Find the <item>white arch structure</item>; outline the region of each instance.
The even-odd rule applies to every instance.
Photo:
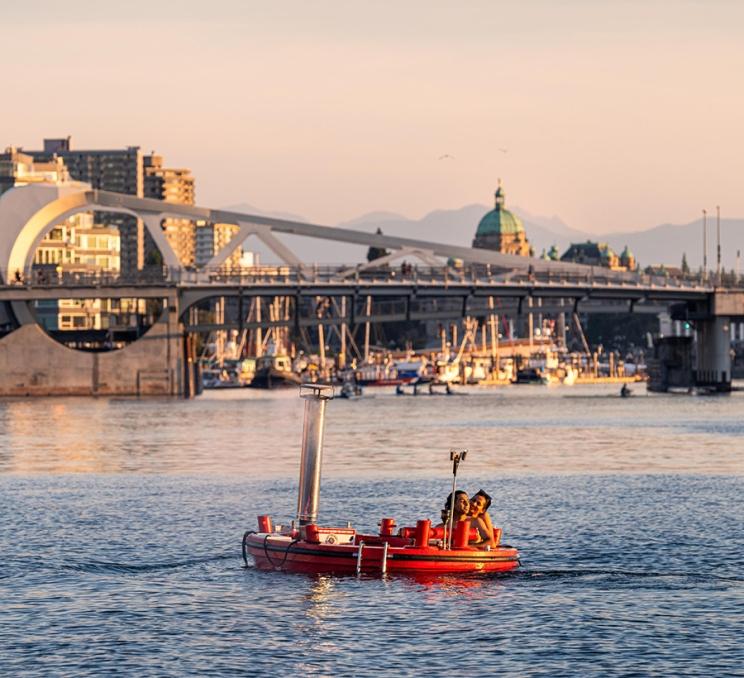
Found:
[[[276,237],[275,232],[388,249],[392,254],[371,263],[377,265],[408,256],[414,257],[429,265],[436,265],[441,259],[454,258],[467,263],[491,264],[498,269],[514,270],[531,268],[535,271],[586,272],[591,267],[499,253],[491,250],[462,247],[418,240],[229,211],[168,203],[163,201],[92,189],[88,184],[76,182],[57,184],[35,184],[12,189],[0,196],[0,274],[6,282],[17,272],[28,273],[33,262],[34,252],[43,238],[55,225],[77,212],[95,210],[127,214],[141,219],[163,256],[164,264],[170,268],[178,268],[182,266],[159,224],[166,217],[235,224],[240,228],[231,241],[206,264],[205,268],[219,267],[249,235],[255,235],[286,264],[301,267],[305,262]],[[611,272],[603,269],[603,276],[632,280],[633,274]],[[364,264],[348,270],[347,275],[368,265]]]
[[[347,276],[370,265],[379,265],[408,256],[416,258],[428,265],[441,265],[441,259],[459,259],[466,263],[489,264],[502,271],[530,269],[535,272],[551,271],[586,275],[593,267],[501,253],[490,250],[458,246],[320,225],[231,211],[177,204],[95,189],[84,183],[71,182],[61,184],[33,184],[12,189],[0,196],[0,274],[6,282],[18,271],[28,273],[33,262],[34,252],[45,235],[59,222],[78,212],[94,210],[127,214],[141,219],[163,256],[163,263],[170,268],[178,268],[182,266],[161,227],[162,218],[170,217],[238,225],[239,229],[235,236],[204,265],[206,269],[221,266],[248,236],[255,235],[287,265],[301,267],[306,263],[276,237],[276,232],[392,250],[391,254],[369,263],[358,265],[341,274]],[[636,280],[634,274],[602,270],[602,277],[628,281]]]
[[[46,234],[56,225],[78,212],[91,210],[97,207],[91,199],[90,185],[72,182],[64,184],[40,184],[21,187],[10,190],[0,197],[0,267],[5,281],[17,272],[29,273],[36,249]],[[160,227],[160,215],[150,212],[138,213],[128,208],[117,207],[106,210],[141,218],[163,255],[165,263],[170,266],[178,266],[179,262]]]
[[[177,268],[182,265],[161,228],[161,221],[167,217],[184,218],[175,205],[167,202],[148,200],[146,207],[138,204],[123,205],[110,198],[104,202],[97,199],[100,192],[92,190],[88,184],[71,182],[66,184],[39,184],[15,188],[0,197],[0,267],[4,281],[10,279],[16,271],[26,274],[30,272],[35,251],[46,234],[56,225],[73,215],[82,211],[99,210],[129,215],[142,220],[147,230],[163,256],[164,265],[170,268]],[[241,228],[234,238],[208,262],[207,267],[222,265],[245,238],[254,234],[267,244],[286,264],[301,265],[299,259],[270,233],[270,229],[266,225],[254,224],[237,219],[230,219],[221,223],[234,223]]]

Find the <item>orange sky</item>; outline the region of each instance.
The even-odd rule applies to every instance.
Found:
[[[0,34],[3,50],[0,145],[40,146],[42,137],[71,135],[77,148],[137,145],[163,153],[170,165],[191,167],[197,178],[198,203],[216,207],[245,201],[261,208],[293,212],[320,223],[334,223],[373,210],[390,210],[416,218],[435,208],[455,208],[473,202],[490,204],[497,177],[503,177],[509,203],[541,215],[557,214],[572,227],[596,233],[646,228],[662,222],[688,222],[719,203],[725,216],[744,216],[744,76],[744,3],[735,1],[525,1],[521,3],[409,1],[158,2],[130,0],[126,8],[88,0],[34,1],[0,9]]]

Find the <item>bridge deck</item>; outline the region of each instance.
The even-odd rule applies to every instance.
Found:
[[[26,284],[22,281],[0,287],[0,301],[28,301],[64,298],[154,298],[176,293],[188,303],[215,296],[390,296],[443,297],[452,296],[575,299],[595,299],[637,302],[645,300],[662,302],[699,301],[707,299],[714,290],[710,285],[641,275],[630,281],[594,273],[585,275],[545,273],[529,274],[518,272],[494,274],[477,267],[459,270],[448,267],[417,268],[403,274],[395,269],[364,270],[350,275],[347,267],[297,267],[277,266],[243,270],[239,272],[170,270],[133,279],[107,275],[63,274],[59,276],[45,272]]]

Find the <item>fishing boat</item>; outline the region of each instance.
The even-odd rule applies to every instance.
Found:
[[[340,388],[339,397],[346,399],[357,399],[363,396],[363,390],[361,386],[351,379],[347,379],[341,384]]]
[[[201,373],[202,385],[204,389],[214,389],[241,388],[245,385],[240,382],[237,372],[227,367],[218,367],[203,367]]]
[[[422,394],[433,395],[452,395],[454,392],[451,387],[450,382],[441,382],[433,378],[423,377],[408,384],[400,384],[396,386],[396,395],[412,395],[414,396]]]
[[[517,371],[516,378],[514,383],[519,384],[534,384],[545,385],[550,383],[551,379],[549,375],[543,373],[539,368],[531,367],[525,368]]]
[[[363,363],[354,370],[354,380],[362,386],[394,386],[411,383],[419,378],[422,373],[422,363],[418,361],[405,361],[381,363]]]
[[[209,389],[242,388],[250,384],[254,376],[254,363],[251,359],[239,360],[224,359],[221,365],[216,361],[205,360],[201,362],[201,374],[203,389]]]
[[[266,355],[259,357],[256,362],[255,374],[249,386],[253,388],[261,388],[270,389],[279,387],[296,386],[300,384],[301,378],[292,369],[291,359],[285,355]]]
[[[250,556],[258,569],[314,574],[319,573],[383,575],[388,574],[452,574],[478,572],[506,572],[519,567],[519,554],[516,548],[500,544],[500,530],[494,530],[499,536],[497,547],[482,549],[470,544],[475,532],[468,521],[454,522],[450,519],[448,525],[433,527],[428,519],[418,520],[414,526],[397,527],[394,518],[384,517],[378,523],[379,531],[374,533],[359,532],[349,523],[343,526],[321,526],[318,521],[322,450],[326,403],[333,398],[333,387],[324,385],[308,384],[300,387],[300,396],[306,400],[300,467],[297,518],[288,526],[275,525],[270,515],[258,515],[258,529],[245,532],[242,545],[243,558],[247,567]],[[467,455],[467,450],[451,450],[454,498],[458,467]]]

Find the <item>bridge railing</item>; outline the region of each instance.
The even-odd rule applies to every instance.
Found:
[[[57,270],[53,267],[42,266],[32,270],[30,274],[23,274],[16,272],[8,276],[6,271],[1,272],[4,286],[45,287],[74,287],[138,285],[142,286],[166,283],[171,279],[171,272],[159,267],[143,269],[134,274],[129,275],[115,271],[75,271]]]
[[[333,265],[305,265],[301,266],[271,265],[238,268],[225,266],[216,268],[168,267],[150,266],[133,273],[93,270],[67,270],[49,265],[34,267],[30,274],[0,272],[7,286],[44,287],[71,287],[181,285],[249,286],[256,285],[298,285],[318,283],[377,285],[415,284],[419,285],[450,286],[467,285],[508,286],[637,287],[709,289],[714,286],[725,287],[741,287],[742,278],[732,275],[722,277],[720,281],[710,276],[631,273],[620,273],[597,267],[587,267],[574,271],[535,271],[530,268],[505,271],[486,265],[450,266],[421,266],[404,263],[398,266],[356,267]]]

